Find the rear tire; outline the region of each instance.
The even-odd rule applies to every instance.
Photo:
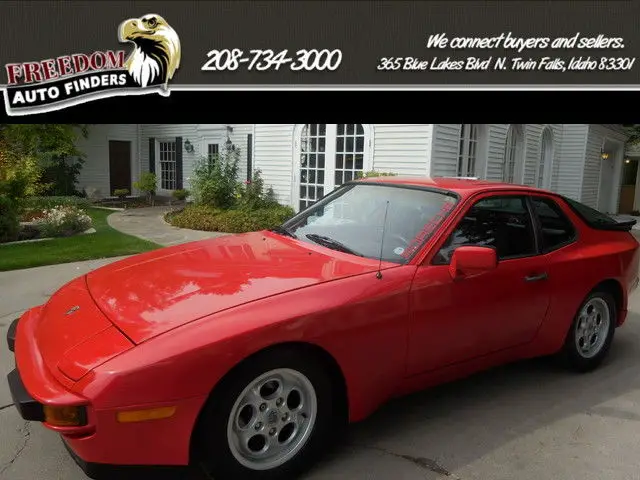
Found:
[[[617,324],[617,312],[615,300],[608,291],[597,290],[589,294],[579,309],[568,333],[560,356],[564,364],[572,370],[580,372],[588,372],[597,368],[606,357],[610,349],[613,339]]]
[[[302,355],[291,348],[266,353],[253,358],[242,364],[220,383],[204,409],[197,430],[197,459],[205,474],[216,480],[237,479],[264,479],[271,480],[295,477],[309,468],[317,461],[342,427],[335,397],[336,391],[325,365],[312,355]]]

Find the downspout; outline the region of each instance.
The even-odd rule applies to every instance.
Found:
[[[141,176],[142,172],[141,157],[141,149],[142,141],[141,137],[142,135],[142,131],[141,124],[136,124],[137,136],[137,154],[138,176],[138,181],[140,181]]]

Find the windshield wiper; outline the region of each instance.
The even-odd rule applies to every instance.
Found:
[[[334,250],[362,257],[363,255],[353,250],[342,243],[336,240],[326,236],[315,234],[306,234],[306,237],[318,244]]]
[[[276,233],[293,238],[297,239],[297,236],[292,232],[286,228],[282,226],[278,226],[274,228],[269,231]]]

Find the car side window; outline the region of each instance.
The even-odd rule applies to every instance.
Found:
[[[543,253],[547,253],[570,243],[575,239],[576,235],[575,227],[556,202],[549,198],[539,197],[532,197],[532,203],[534,212],[538,219],[541,235]]]
[[[535,238],[532,221],[525,197],[517,196],[491,196],[478,201],[470,208],[435,257],[432,263],[438,265],[444,265],[449,264],[453,251],[460,246],[485,246],[495,248],[499,259],[507,259],[528,256],[536,254]]]

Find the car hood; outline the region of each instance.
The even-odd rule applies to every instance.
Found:
[[[231,308],[277,294],[349,276],[375,271],[379,262],[327,250],[269,232],[254,232],[240,235],[230,235],[157,250],[125,259],[90,272],[86,277],[88,289],[96,304],[106,317],[132,341],[137,344],[194,320]]]

